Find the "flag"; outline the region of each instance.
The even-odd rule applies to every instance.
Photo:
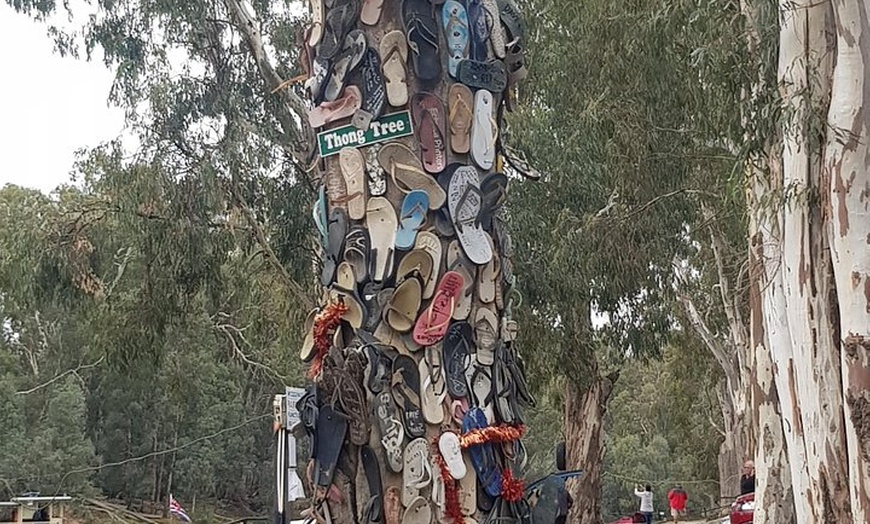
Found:
[[[174,498],[170,493],[169,500],[169,513],[184,522],[192,522],[192,521],[186,512],[181,506]]]

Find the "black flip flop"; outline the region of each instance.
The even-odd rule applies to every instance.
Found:
[[[328,238],[328,250],[321,275],[321,284],[325,287],[330,286],[333,282],[338,264],[343,254],[345,238],[347,234],[348,220],[347,214],[344,209],[336,207],[331,211],[328,226],[327,224]]]
[[[397,405],[402,407],[404,424],[407,435],[412,439],[424,436],[425,432],[425,425],[420,404],[420,379],[418,366],[413,358],[403,355],[399,355],[394,359],[391,386],[393,398]]]
[[[343,414],[326,404],[320,410],[317,423],[315,464],[314,481],[318,487],[328,487],[332,482],[341,451],[347,429],[347,417]]]
[[[402,19],[412,61],[412,66],[419,81],[426,83],[430,83],[439,79],[441,75],[441,63],[439,37],[440,31],[435,17],[433,5],[427,0],[404,0],[402,7]]]
[[[507,71],[503,62],[500,60],[495,60],[486,61],[464,60],[460,61],[457,70],[457,77],[461,83],[471,88],[478,89],[484,89],[496,94],[503,92],[507,86]]]
[[[363,445],[360,450],[361,458],[366,476],[370,495],[370,499],[367,503],[363,512],[363,516],[367,520],[366,524],[382,524],[384,520],[383,495],[383,486],[380,471],[380,466],[377,457],[372,449],[367,445]]]
[[[324,30],[317,52],[318,58],[331,59],[341,50],[345,37],[359,17],[360,13],[360,4],[358,0],[339,0],[339,5],[335,5],[327,12],[324,22]]]
[[[487,230],[491,230],[493,217],[497,211],[501,208],[506,200],[507,193],[508,179],[503,173],[490,173],[481,180],[480,188],[483,195],[483,201],[479,216],[479,220],[482,227]]]
[[[473,334],[471,326],[468,322],[461,321],[452,323],[446,333],[442,343],[443,361],[446,376],[448,393],[455,400],[468,397],[469,393],[465,375],[468,363],[468,358],[473,348]]]
[[[363,98],[361,109],[370,115],[370,119],[376,119],[382,115],[386,106],[386,87],[381,71],[381,60],[377,50],[369,47],[366,51],[361,64],[361,89]]]

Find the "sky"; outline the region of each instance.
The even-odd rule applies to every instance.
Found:
[[[37,189],[47,193],[69,180],[76,150],[95,146],[118,136],[124,128],[123,113],[119,108],[109,107],[107,101],[113,74],[99,61],[90,63],[70,57],[63,58],[53,52],[51,39],[47,35],[45,26],[15,12],[4,2],[0,2],[0,118],[0,187],[9,183]]]

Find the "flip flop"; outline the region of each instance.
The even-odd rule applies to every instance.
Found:
[[[364,115],[367,121],[361,122],[356,120],[355,124],[365,124],[356,126],[360,129],[367,129],[372,120],[380,117],[384,112],[386,104],[386,89],[381,71],[381,60],[376,50],[370,47],[365,52],[361,65],[361,78],[363,101],[361,106],[360,113]]]
[[[482,197],[479,186],[479,176],[476,169],[470,166],[464,166],[456,169],[450,181],[448,207],[460,244],[469,260],[475,264],[480,265],[486,264],[492,257],[492,248],[479,224],[479,216],[482,204]]]
[[[348,427],[347,436],[350,443],[357,445],[362,445],[368,442],[370,434],[369,419],[369,411],[366,400],[366,395],[361,384],[361,379],[364,373],[365,364],[363,356],[357,352],[350,352],[347,356],[343,367],[337,370],[340,378],[337,390],[338,402],[343,412],[348,418]]]
[[[381,16],[384,0],[363,0],[361,13],[360,16],[360,21],[366,25],[373,26],[377,24]]]
[[[414,325],[421,303],[422,288],[420,278],[412,276],[403,281],[394,291],[387,304],[383,312],[384,319],[389,326],[395,331],[399,333],[405,333],[411,331]]]
[[[315,202],[313,208],[312,213],[314,221],[320,235],[320,245],[324,252],[328,250],[328,223],[326,197],[325,187],[321,184],[318,190],[318,198]]]
[[[361,107],[361,95],[359,89],[355,86],[349,86],[344,89],[344,95],[340,98],[331,102],[327,101],[323,102],[308,113],[309,124],[313,128],[319,128],[343,119],[352,117],[357,110]]]
[[[428,173],[437,174],[445,168],[447,156],[446,151],[447,146],[445,132],[445,113],[443,104],[438,97],[430,93],[416,93],[411,100],[411,111],[414,122],[414,131],[419,143],[423,167]]]
[[[311,18],[312,18],[309,35],[308,34],[307,45],[313,48],[319,43],[323,35],[324,22],[323,15],[323,4],[322,0],[310,0],[309,4],[311,9]]]
[[[495,458],[495,454],[491,443],[488,442],[469,447],[468,451],[479,481],[488,495],[492,497],[498,497],[501,493],[502,476]],[[488,427],[486,416],[480,408],[471,407],[463,420],[463,434],[476,429],[482,429]]]
[[[326,85],[331,69],[331,62],[327,59],[321,56],[316,56],[311,63],[311,70],[307,79],[304,84],[309,93],[312,100],[317,106],[323,101],[323,90]]]
[[[463,278],[459,273],[448,271],[443,276],[437,290],[428,307],[417,320],[413,335],[414,341],[422,346],[431,346],[443,339],[447,331],[456,304],[457,298],[463,287]]]
[[[429,209],[438,209],[442,207],[446,199],[446,195],[444,191],[435,179],[424,171],[418,157],[410,148],[399,142],[391,142],[384,145],[379,152],[379,162],[398,189],[406,194],[415,190],[423,190],[429,195]]]
[[[318,56],[327,59],[331,59],[340,52],[345,38],[358,17],[360,9],[358,0],[342,0],[339,5],[336,5],[329,9],[325,17],[323,33],[318,50]]]
[[[429,254],[433,262],[432,267],[431,275],[436,276],[439,274],[442,260],[442,247],[440,239],[434,233],[427,231],[418,231],[414,249],[424,251]],[[437,278],[429,278],[426,281],[422,296],[423,299],[430,299],[434,293],[437,283]]]
[[[314,482],[318,487],[327,488],[332,482],[347,429],[347,417],[327,404],[320,407],[317,421],[316,432],[317,450],[314,459],[315,463],[314,472]]]
[[[474,118],[471,129],[471,157],[478,166],[486,171],[492,168],[495,157],[496,143],[498,132],[498,127],[493,115],[493,95],[488,91],[482,89],[475,92],[474,103]]]
[[[429,200],[428,195],[425,191],[418,190],[409,192],[406,196],[403,201],[401,213],[399,216],[399,226],[395,236],[395,246],[397,250],[406,251],[411,249],[414,245],[418,231],[426,221],[429,205]]]
[[[484,89],[496,94],[503,92],[507,86],[507,71],[503,62],[499,60],[479,61],[470,59],[461,61],[458,66],[457,72],[458,80],[467,86],[476,89]]]
[[[432,513],[430,504],[425,498],[418,496],[408,503],[409,504],[407,509],[403,515],[401,524],[430,524],[432,521]]]
[[[365,36],[363,32],[359,30],[353,30],[348,33],[344,40],[343,46],[340,52],[332,58],[332,71],[324,91],[324,99],[327,101],[334,101],[340,96],[351,74],[361,62],[367,49]]]
[[[362,462],[369,491],[369,500],[366,504],[363,513],[368,524],[384,524],[384,503],[383,486],[380,471],[380,466],[376,454],[368,445],[365,444],[360,447],[360,461]]]
[[[499,10],[499,16],[503,27],[506,31],[505,38],[509,41],[525,40],[525,24],[521,14],[512,0],[496,0]]]
[[[504,204],[507,198],[507,194],[508,178],[502,173],[495,173],[487,174],[481,181],[481,191],[483,195],[483,203],[480,222],[483,228],[487,230],[492,229],[493,218],[497,212]],[[501,240],[506,240],[507,233],[503,228],[500,232]],[[509,251],[503,249],[503,252],[506,256],[510,256]]]
[[[470,383],[472,394],[473,404],[484,412],[488,424],[493,424],[495,420],[493,405],[493,381],[490,373],[485,366],[474,366],[474,371],[471,378]]]
[[[432,4],[425,0],[404,0],[402,6],[402,20],[410,51],[412,66],[419,81],[423,83],[431,83],[439,79],[441,71],[439,32],[434,13]]]
[[[361,284],[367,281],[369,276],[369,260],[370,244],[368,234],[365,228],[358,226],[353,226],[347,234],[345,242],[343,259],[352,267],[357,283]]]
[[[392,370],[392,358],[390,357],[381,350],[381,345],[376,342],[366,343],[362,348],[366,354],[368,365],[366,369],[366,383],[369,390],[374,394],[379,394],[389,383]]]
[[[500,23],[493,23],[491,30],[490,39],[495,56],[500,59],[504,59],[506,43],[504,29]],[[498,20],[500,16],[498,4],[496,0],[482,0],[483,5],[488,14],[487,20]]]
[[[490,37],[490,29],[493,25],[488,13],[480,0],[467,0],[466,4],[470,35],[469,42],[470,58],[474,60],[483,61],[487,60],[487,43]]]
[[[440,348],[434,347],[426,347],[424,356],[419,363],[419,373],[422,381],[421,390],[421,409],[426,422],[433,425],[441,424],[444,419],[444,413],[443,402],[447,395]]]
[[[454,399],[461,399],[468,396],[468,387],[465,376],[466,369],[468,365],[469,356],[474,350],[472,341],[473,337],[471,325],[466,322],[454,322],[449,327],[442,343],[443,360],[449,396]]]
[[[347,311],[343,314],[342,318],[348,322],[353,329],[360,329],[366,322],[366,311],[356,290],[356,279],[351,265],[346,261],[342,261],[338,266],[336,272],[336,282],[333,286],[331,293],[333,299],[341,301],[347,306]]]
[[[469,453],[463,453],[462,457],[467,473],[459,480],[460,488],[459,499],[461,512],[466,518],[463,520],[468,524],[471,516],[478,512],[476,503],[477,497],[477,476],[474,472],[474,467]]]
[[[384,389],[375,395],[374,410],[381,437],[380,441],[383,448],[387,466],[394,474],[402,471],[402,447],[405,433],[403,425],[397,413],[396,406],[388,389]],[[385,499],[385,507],[387,502]]]
[[[442,23],[447,42],[448,60],[448,73],[456,79],[457,71],[458,62],[468,58],[469,48],[469,26],[467,13],[465,8],[462,3],[456,0],[447,0],[442,9]]]
[[[453,315],[453,320],[466,320],[470,314],[472,307],[472,296],[477,273],[477,267],[467,259],[463,253],[458,241],[454,240],[448,245],[447,260],[447,271],[455,271],[462,275],[464,283],[463,288],[459,296]]]
[[[304,324],[304,337],[300,352],[300,359],[304,362],[310,362],[314,357],[316,353],[314,350],[314,336],[313,329],[316,316],[319,311],[319,308],[313,308],[309,313]]]
[[[391,274],[392,270],[393,249],[397,225],[397,217],[391,203],[385,197],[373,197],[367,202],[366,223],[369,230],[371,245],[372,269],[372,280],[376,282],[382,282]]]
[[[344,178],[346,189],[346,197],[347,213],[350,219],[357,220],[361,220],[365,217],[366,211],[366,187],[365,162],[361,152],[357,148],[345,147],[339,151],[339,164]]]
[[[398,487],[394,486],[389,486],[387,490],[385,498],[385,514],[386,524],[401,524],[402,506],[400,500],[400,492]]]
[[[498,420],[506,424],[513,424],[516,420],[514,405],[516,394],[516,388],[512,382],[507,362],[508,358],[507,353],[507,349],[503,344],[499,344],[496,349],[495,354],[495,361],[493,365],[492,379],[493,395],[495,399],[494,407]]]
[[[429,462],[429,446],[425,438],[417,438],[408,443],[404,451],[403,458],[403,479],[402,504],[410,509],[413,501],[419,497],[419,491],[429,485],[432,480],[432,468]]]
[[[459,437],[453,431],[446,431],[439,436],[438,447],[450,475],[455,480],[461,480],[467,473],[461,450]]]
[[[474,116],[473,109],[473,95],[470,89],[465,85],[458,83],[453,83],[448,90],[448,115],[450,134],[450,142],[451,148],[455,153],[464,154],[468,153],[470,149],[470,132]]]
[[[481,302],[485,304],[491,304],[495,301],[497,288],[499,287],[499,275],[500,267],[498,254],[494,252],[490,261],[479,269],[477,282],[478,296]],[[488,234],[484,233],[486,235],[487,241],[492,242]]]
[[[330,214],[330,219],[328,225],[328,241],[321,273],[321,283],[324,287],[328,287],[334,280],[337,266],[343,253],[344,242],[347,232],[348,225],[346,212],[342,208],[334,207]]]
[[[498,341],[498,330],[499,322],[495,312],[487,307],[483,306],[476,310],[474,325],[474,338],[477,349],[476,357],[478,362],[482,365],[489,366],[493,364],[495,347]]]
[[[427,286],[429,282],[433,280],[434,270],[434,262],[430,254],[424,250],[420,249],[414,249],[404,255],[399,263],[396,273],[396,285],[400,284],[405,280],[412,277],[419,279],[421,286]]]
[[[401,409],[406,434],[411,438],[421,438],[425,433],[425,425],[420,406],[420,379],[418,367],[413,358],[405,355],[398,355],[393,362],[393,371],[391,381],[391,388],[394,401]]]
[[[369,194],[372,196],[382,196],[386,194],[386,177],[383,169],[378,160],[378,155],[382,146],[378,143],[365,148],[365,154],[367,169]]]
[[[408,104],[408,96],[407,75],[405,66],[409,49],[403,32],[395,30],[387,33],[382,38],[379,46],[383,75],[386,81],[386,92],[389,103],[394,107],[400,107]]]

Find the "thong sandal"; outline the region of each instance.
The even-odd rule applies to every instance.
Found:
[[[436,344],[445,336],[464,283],[463,277],[457,272],[448,271],[443,276],[435,294],[431,301],[429,306],[417,320],[413,335],[414,341],[422,346],[430,346]]]
[[[402,19],[409,48],[411,52],[412,66],[419,81],[426,83],[435,82],[441,76],[441,66],[438,30],[432,4],[427,0],[404,0],[402,6]]]
[[[465,85],[458,83],[453,83],[448,90],[448,115],[450,134],[450,142],[451,148],[455,153],[464,154],[468,153],[470,149],[470,133],[474,115],[472,107],[474,102],[471,90]]]
[[[418,368],[413,358],[403,355],[398,355],[393,363],[393,372],[391,382],[391,389],[394,400],[403,410],[403,420],[406,432],[411,438],[419,438],[425,434],[425,425],[420,406],[420,378]]]
[[[416,93],[411,100],[411,110],[414,123],[414,129],[419,143],[423,167],[428,173],[436,174],[442,171],[446,166],[445,117],[443,104],[439,98],[432,93]]]

